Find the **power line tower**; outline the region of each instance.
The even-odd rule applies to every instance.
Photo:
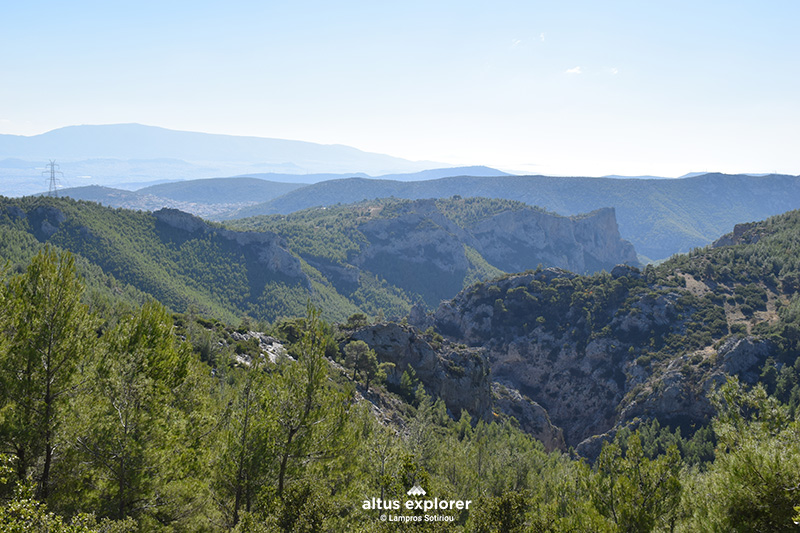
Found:
[[[60,174],[63,178],[63,173],[56,169],[61,167],[56,164],[54,160],[50,160],[49,164],[47,166],[49,167],[49,186],[48,197],[58,197],[58,182],[56,174]],[[48,172],[47,170],[41,173],[45,176]]]

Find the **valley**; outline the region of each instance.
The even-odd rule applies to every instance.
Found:
[[[781,442],[794,440],[800,406],[799,211],[737,226],[710,246],[656,265],[639,265],[634,247],[620,237],[613,208],[567,217],[511,200],[455,197],[435,200],[381,199],[217,223],[168,207],[151,212],[107,208],[93,202],[40,196],[0,201],[0,255],[8,264],[2,339],[8,349],[0,364],[4,388],[0,440],[20,446],[2,471],[13,480],[35,475],[38,498],[65,517],[75,508],[94,509],[103,520],[85,519],[87,533],[107,524],[124,531],[198,527],[198,521],[215,521],[215,530],[241,531],[250,520],[297,521],[297,514],[346,530],[370,515],[351,503],[374,489],[398,498],[414,483],[455,499],[472,499],[483,511],[450,514],[456,526],[469,531],[497,522],[483,513],[518,501],[529,522],[553,531],[569,531],[573,523],[592,524],[592,530],[620,531],[631,520],[674,520],[692,529],[709,520],[694,511],[725,513],[758,505],[740,499],[754,484],[770,491],[776,483],[747,476],[740,486],[729,461],[770,460],[782,477],[789,472]],[[51,351],[75,361],[58,372],[59,388],[87,376],[95,384],[57,401],[53,417],[40,421],[65,429],[40,440],[20,440],[26,433],[15,421],[26,405],[16,398],[36,398],[44,389],[28,389],[19,397],[13,375],[26,367],[32,381],[47,375],[26,347],[52,337]],[[666,507],[639,507],[626,519],[607,514],[601,485],[611,483],[628,491],[616,504],[625,506],[645,494],[659,494]],[[105,505],[66,491],[72,461],[80,461]],[[678,498],[712,482],[728,484],[718,499],[706,503]],[[56,477],[20,457],[50,453],[56,445],[66,450],[55,456]],[[140,481],[135,471],[110,468],[106,459],[116,454],[153,473]],[[57,337],[36,334],[29,327],[46,327],[61,312],[67,325]],[[566,483],[580,487],[563,501],[581,503],[560,509],[550,495]],[[120,400],[139,390],[145,393],[119,426]],[[70,308],[62,308],[63,297],[39,299],[27,296],[62,289],[70,293]],[[133,498],[170,505],[158,513],[136,507]],[[660,480],[628,486],[636,471],[657,474]],[[60,515],[42,515],[34,506],[26,511],[39,520],[61,520]],[[747,520],[768,524],[776,515],[772,506],[768,518],[757,513]],[[334,502],[340,511],[315,506],[322,498]],[[782,499],[783,517],[791,516],[791,498]],[[164,474],[176,467],[186,472],[178,479]],[[73,354],[70,345],[97,347]],[[262,499],[248,508],[240,498]],[[338,481],[333,467],[350,481]]]
[[[69,197],[0,198],[0,259],[6,262],[0,362],[0,441],[5,447],[3,473],[18,488],[1,491],[14,502],[30,472],[37,499],[67,518],[80,508],[99,513],[80,533],[112,524],[116,531],[196,530],[199,521],[217,524],[209,530],[249,531],[249,520],[296,523],[297,514],[346,530],[369,517],[349,502],[372,490],[400,498],[412,484],[477,503],[485,512],[449,514],[457,529],[482,531],[498,520],[484,514],[519,504],[527,522],[545,531],[572,531],[575,523],[592,531],[621,531],[640,520],[676,522],[687,531],[711,522],[726,525],[742,504],[756,523],[770,523],[778,505],[783,520],[793,512],[792,496],[784,497],[763,517],[743,495],[753,485],[772,491],[788,483],[740,473],[729,465],[736,461],[772,461],[775,476],[793,483],[791,462],[800,458],[780,443],[796,442],[800,404],[800,212],[786,209],[797,204],[797,177],[703,174],[678,180],[491,175],[492,169],[474,169],[479,176],[338,177],[310,185],[248,177],[190,180],[152,185],[133,191],[97,186],[69,189]],[[58,400],[55,416],[38,421],[51,437],[19,424],[30,399],[49,389],[22,389],[14,376],[30,371],[31,382],[49,374],[29,347],[54,337],[54,353],[70,354],[62,383],[78,392]],[[33,297],[61,287],[71,293],[66,327],[55,337],[31,332],[59,314],[37,315],[62,299]],[[667,507],[638,506],[626,519],[609,513],[602,485],[628,491],[615,505],[628,505],[647,494],[660,494]],[[103,503],[66,491],[78,462]],[[147,391],[127,414],[136,426],[118,425],[122,397]],[[720,482],[715,502],[699,503],[689,495]],[[135,470],[109,468],[108,458],[119,454],[137,465]],[[136,507],[135,500],[169,503],[159,512]],[[641,473],[660,472],[658,481],[629,484]],[[562,499],[551,496],[566,484],[580,488]],[[182,453],[166,460],[169,441]],[[57,476],[39,466],[49,456]],[[337,510],[317,506],[323,497],[335,503]],[[169,469],[184,469],[184,478],[169,477]],[[91,348],[73,354],[70,343]],[[653,264],[646,254],[668,258]]]

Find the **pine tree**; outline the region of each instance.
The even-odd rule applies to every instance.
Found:
[[[33,258],[25,273],[14,277],[2,288],[4,313],[0,320],[0,333],[4,347],[0,356],[0,409],[0,443],[14,456],[17,476],[21,480],[32,474],[37,482],[36,497],[46,501],[51,493],[51,472],[58,459],[59,439],[68,397],[78,389],[83,363],[96,345],[95,320],[81,300],[84,288],[76,274],[74,258],[68,252],[58,255],[49,246]]]
[[[171,408],[171,392],[186,376],[188,360],[184,351],[176,348],[172,331],[172,320],[163,307],[155,302],[148,302],[132,317],[105,335],[105,351],[97,366],[95,387],[84,410],[88,419],[83,434],[78,439],[78,446],[95,469],[98,478],[104,514],[118,519],[134,516],[153,506],[163,489],[159,479],[166,474],[170,443],[175,437],[169,425],[180,415]]]
[[[271,437],[277,465],[277,496],[282,497],[287,484],[295,469],[324,458],[333,456],[342,448],[350,401],[345,393],[336,389],[329,381],[329,364],[325,357],[326,338],[319,311],[309,307],[305,331],[299,345],[299,355],[297,361],[283,361],[279,372],[274,373],[268,387],[268,405],[271,421]]]
[[[265,370],[266,362],[263,357],[256,356],[252,358],[251,364],[235,375],[240,379],[233,386],[227,408],[222,416],[224,422],[219,432],[219,450],[215,472],[215,489],[220,506],[224,511],[231,526],[235,526],[239,523],[242,511],[250,512],[259,488],[264,484],[268,452],[267,446],[265,399],[265,389],[268,377]]]

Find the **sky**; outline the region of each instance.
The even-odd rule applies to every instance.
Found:
[[[0,9],[0,134],[33,135],[74,124],[138,123],[180,130],[289,139],[345,145],[413,160],[428,160],[457,165],[484,165],[521,173],[555,175],[651,175],[675,177],[691,172],[800,174],[800,31],[800,3],[794,0],[746,1],[659,0],[553,1],[303,1],[45,1],[6,2]]]

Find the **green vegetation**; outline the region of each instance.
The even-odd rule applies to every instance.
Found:
[[[376,256],[368,266],[355,267],[348,262],[369,243],[359,225],[407,208],[408,202],[385,200],[328,209],[315,209],[293,215],[236,221],[237,229],[273,232],[281,236],[263,245],[240,239],[221,227],[189,216],[178,216],[174,226],[149,213],[105,208],[93,203],[54,198],[33,197],[17,199],[0,198],[0,260],[8,259],[16,271],[46,244],[57,250],[71,250],[96,306],[122,301],[129,306],[141,305],[149,296],[180,312],[193,306],[203,313],[232,321],[244,315],[267,321],[302,314],[308,298],[323,311],[327,320],[341,320],[358,310],[373,316],[404,316],[422,296],[435,306],[442,297],[451,297],[467,283],[502,273],[471,249],[467,251],[469,271],[458,277],[425,264],[406,265],[393,256]],[[470,199],[468,209],[461,206],[465,201],[444,202],[460,216],[476,217],[519,206],[509,202]],[[417,268],[428,268],[428,275],[440,275],[440,283],[428,283]]]
[[[770,342],[776,353],[763,382],[794,410],[800,406],[795,388],[795,366],[800,345],[800,301],[797,282],[800,277],[800,212],[795,211],[750,226],[737,245],[694,250],[691,254],[675,257],[657,267],[647,266],[644,270],[581,276],[544,269],[500,277],[495,281],[476,283],[459,296],[459,305],[466,309],[494,309],[490,320],[483,328],[474,330],[478,343],[496,343],[519,337],[535,337],[543,332],[574,344],[579,351],[594,339],[607,339],[614,350],[611,356],[625,359],[634,354],[642,366],[672,361],[674,357],[719,345],[731,336],[753,334]]]
[[[463,242],[455,235],[501,213],[525,210],[546,211],[517,201],[482,198],[463,198],[456,196],[446,199],[413,201],[390,198],[365,201],[354,204],[312,208],[285,215],[262,216],[228,221],[227,226],[240,230],[270,231],[281,235],[287,242],[290,249],[325,274],[338,291],[373,316],[381,309],[385,315],[398,317],[407,314],[412,304],[421,299],[430,307],[436,307],[441,300],[451,298],[459,291],[475,282],[494,278],[505,273],[485,259],[479,251]],[[357,282],[344,274],[357,268],[362,272]]]
[[[517,201],[497,198],[489,198],[475,197],[463,198],[459,195],[448,198],[440,198],[436,200],[436,206],[451,220],[462,228],[467,228],[501,213],[509,211],[518,211],[526,209],[532,209],[542,212],[547,212],[546,210]],[[549,213],[556,216],[555,213]]]
[[[31,197],[18,199],[0,199],[0,259],[12,260],[17,266],[37,252],[45,242],[57,249],[71,251],[88,281],[89,290],[105,296],[98,299],[98,305],[108,305],[118,299],[114,293],[126,292],[128,304],[142,304],[149,295],[175,310],[183,311],[193,306],[205,314],[232,321],[246,315],[262,320],[273,320],[281,316],[296,316],[303,313],[308,299],[325,308],[328,318],[342,318],[357,310],[354,304],[342,297],[318,271],[293,256],[277,244],[265,244],[285,265],[297,261],[298,268],[276,268],[262,258],[263,251],[256,245],[242,245],[217,226],[208,226],[208,231],[192,230],[190,225],[203,226],[200,220],[185,216],[189,229],[174,227],[147,213],[105,208],[89,202],[77,202],[67,199]]]
[[[746,227],[732,246],[695,251],[659,266],[582,276],[545,268],[470,286],[453,304],[476,312],[471,342],[481,345],[538,338],[554,356],[567,345],[578,352],[603,341],[601,379],[624,384],[628,378],[613,368],[644,369],[647,380],[627,391],[627,399],[645,400],[669,370],[695,380],[721,368],[717,348],[746,334],[770,347],[747,386],[731,377],[710,395],[715,414],[706,426],[647,418],[614,430],[592,463],[569,452],[548,452],[508,415],[493,413],[486,420],[447,411],[443,400],[430,397],[411,365],[393,386],[384,382],[388,368],[370,346],[349,337],[386,306],[399,310],[407,294],[375,276],[351,293],[376,307],[364,308],[345,298],[322,272],[344,258],[284,254],[304,277],[268,275],[254,252],[227,239],[222,226],[195,233],[164,224],[149,214],[107,210],[94,205],[42,198],[0,201],[0,256],[8,260],[0,285],[0,524],[2,531],[94,532],[269,531],[395,531],[398,524],[383,523],[371,500],[406,501],[412,485],[423,487],[429,499],[471,501],[469,508],[442,511],[453,523],[406,523],[414,531],[795,531],[800,507],[800,278],[800,214],[794,212]],[[502,206],[457,200],[457,220],[477,220]],[[446,344],[447,327],[438,324],[421,335],[434,348]],[[352,206],[309,215],[323,230],[325,217],[345,215]],[[299,245],[313,249],[317,233],[298,229]],[[182,313],[173,314],[146,294],[160,294]],[[327,307],[342,325],[327,324],[319,307]],[[401,507],[396,516],[423,516],[419,511]],[[491,266],[472,258],[470,264],[488,274]],[[104,245],[120,248],[112,258],[103,253]],[[361,217],[377,217],[379,212],[361,207]],[[357,225],[346,241],[358,245]],[[402,203],[385,202],[387,209],[403,209]],[[464,369],[453,365],[447,370],[457,377]]]
[[[389,199],[311,209],[285,216],[267,216],[228,222],[236,231],[170,209],[155,214],[106,208],[90,202],[53,198],[0,199],[0,259],[7,258],[18,266],[46,244],[73,253],[90,291],[105,294],[97,303],[116,300],[109,292],[125,292],[127,305],[141,305],[149,296],[180,312],[194,306],[202,313],[233,321],[245,315],[264,322],[302,314],[308,298],[321,309],[326,320],[341,320],[355,312],[399,319],[420,301],[433,308],[471,284],[504,274],[480,253],[468,233],[469,227],[509,211],[537,210],[519,202],[481,198],[455,198],[414,202]],[[514,261],[533,261],[526,252]]]
[[[246,320],[239,329],[190,313],[170,316],[160,304],[151,301],[118,314],[98,316],[85,303],[73,256],[47,249],[36,255],[22,273],[8,274],[0,292],[4,312],[0,321],[0,523],[4,531],[94,532],[265,531],[394,531],[398,525],[380,521],[381,510],[366,505],[374,499],[406,501],[408,488],[419,484],[431,498],[470,501],[471,507],[436,512],[453,518],[453,523],[410,523],[409,530],[431,531],[794,531],[800,472],[800,421],[776,395],[789,384],[782,368],[764,376],[776,394],[759,385],[751,390],[730,379],[715,396],[718,413],[708,433],[697,432],[690,440],[656,422],[618,432],[593,465],[560,452],[546,453],[541,444],[519,430],[512,418],[500,417],[488,423],[462,412],[457,421],[449,417],[442,401],[430,398],[408,369],[401,384],[414,401],[403,408],[403,432],[381,424],[355,396],[354,371],[376,395],[395,401],[375,371],[369,347],[347,342],[347,333],[323,323],[317,310],[309,308],[304,318],[280,321],[272,328],[289,350],[264,356],[266,338],[252,335]],[[643,289],[641,281],[606,280],[593,286],[581,285],[581,291],[605,289],[601,301],[624,301],[625,290]],[[577,295],[574,282],[541,289],[558,309],[558,293]],[[341,341],[350,368],[341,373],[330,364]],[[368,318],[355,313],[346,324],[351,328],[362,327]],[[395,515],[421,516],[421,512],[403,507]],[[530,299],[521,290],[506,302]]]

